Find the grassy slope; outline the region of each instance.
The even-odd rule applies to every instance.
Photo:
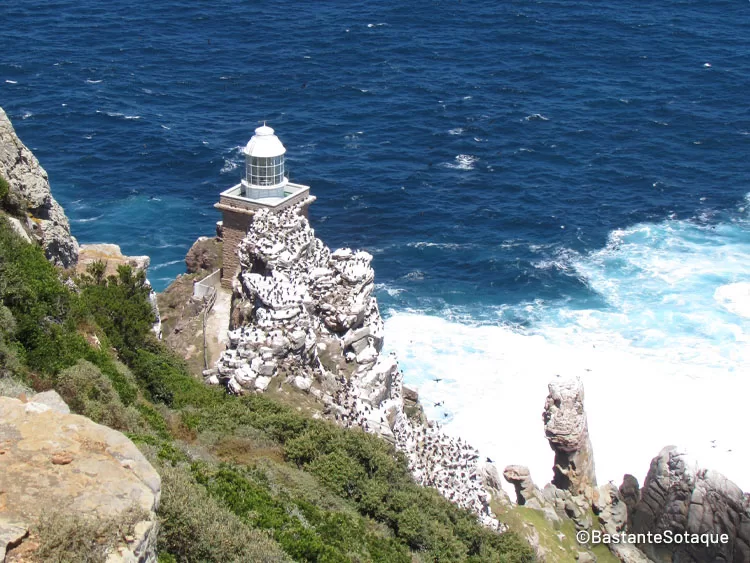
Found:
[[[515,534],[498,535],[481,527],[472,515],[455,507],[432,490],[415,485],[402,457],[383,441],[358,431],[348,431],[303,415],[265,396],[237,398],[206,386],[189,374],[184,362],[154,340],[150,332],[151,314],[143,277],[123,267],[115,277],[78,279],[79,294],[68,289],[37,247],[21,242],[0,216],[0,376],[5,389],[24,384],[39,390],[56,388],[75,411],[127,433],[153,461],[163,478],[159,551],[161,561],[380,561],[384,562],[443,561],[532,561],[531,549]]]

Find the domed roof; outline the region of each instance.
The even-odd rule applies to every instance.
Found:
[[[284,155],[286,150],[282,143],[274,133],[272,128],[265,124],[255,129],[255,134],[250,140],[244,150],[245,154],[252,157],[272,157]]]

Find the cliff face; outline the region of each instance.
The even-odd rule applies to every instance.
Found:
[[[13,214],[21,217],[27,228],[44,248],[47,258],[53,263],[64,268],[74,267],[77,263],[79,248],[77,241],[71,234],[68,220],[62,208],[52,195],[47,174],[31,151],[21,142],[5,112],[0,107],[0,175],[9,183],[9,192],[6,198],[6,206]]]
[[[665,448],[653,459],[638,501],[632,509],[632,532],[662,533],[668,530],[678,533],[694,534],[700,537],[707,533],[711,539],[703,543],[662,545],[644,544],[639,547],[651,558],[658,561],[666,559],[689,562],[722,561],[738,563],[750,561],[750,496],[718,472],[702,469],[691,463],[688,457],[673,446]],[[727,541],[715,540],[723,534]]]

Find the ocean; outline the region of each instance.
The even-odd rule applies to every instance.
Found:
[[[541,415],[549,381],[558,375],[582,377],[599,482],[619,482],[627,471],[643,481],[651,459],[667,444],[680,445],[704,466],[719,470],[749,491],[750,444],[744,434],[750,385],[750,42],[749,4],[729,1],[599,2],[578,0],[485,2],[239,2],[58,0],[5,3],[0,6],[0,100],[21,138],[40,159],[81,243],[118,243],[125,253],[151,256],[150,279],[159,291],[184,270],[183,257],[195,238],[215,232],[217,194],[238,181],[243,170],[241,148],[263,120],[273,127],[285,145],[292,181],[309,184],[317,198],[309,216],[317,234],[331,247],[358,247],[373,253],[377,294],[386,322],[386,348],[398,353],[407,383],[418,387],[429,416],[476,445],[500,466],[525,463],[540,486],[551,478],[552,454],[544,438]]]

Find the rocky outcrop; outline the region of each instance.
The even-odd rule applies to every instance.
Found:
[[[44,248],[47,258],[56,265],[66,268],[74,267],[78,259],[78,243],[70,232],[69,222],[62,208],[52,196],[47,174],[31,151],[21,142],[5,112],[0,107],[0,175],[9,183],[9,192],[6,198],[6,208],[26,222],[26,227]]]
[[[540,510],[549,524],[557,526],[564,517],[572,520],[578,530],[597,530],[622,540],[609,544],[610,550],[620,560],[627,563],[647,563],[651,561],[682,563],[697,563],[707,561],[750,562],[750,494],[743,493],[736,485],[717,472],[701,469],[674,446],[665,447],[653,461],[642,489],[633,475],[625,475],[621,486],[610,483],[595,487],[593,456],[583,404],[583,389],[580,380],[563,380],[558,378],[550,384],[544,412],[545,432],[555,455],[554,478],[540,491],[531,479],[528,470],[522,466],[507,466],[504,472],[505,479],[515,487],[519,505]],[[639,542],[649,534],[676,537],[671,543]],[[536,551],[542,561],[550,554],[548,547]]]
[[[186,268],[188,274],[202,271],[210,272],[222,267],[222,241],[216,237],[207,237],[203,236],[198,238],[189,250],[185,258]]]
[[[20,546],[36,520],[47,510],[61,510],[73,516],[105,518],[116,517],[136,508],[147,516],[136,524],[127,541],[111,552],[108,562],[155,562],[156,515],[160,494],[160,477],[132,442],[119,432],[97,424],[82,416],[70,414],[64,402],[53,391],[36,395],[27,401],[0,396],[0,561],[4,560],[2,551]]]
[[[116,244],[102,243],[95,244],[84,244],[79,247],[79,257],[77,267],[78,273],[84,273],[89,265],[95,262],[102,262],[106,265],[105,276],[112,275],[116,275],[118,266],[123,265],[127,265],[136,270],[146,270],[150,264],[150,260],[149,256],[127,256],[123,254],[120,247]]]
[[[625,474],[622,483],[619,488],[620,497],[627,507],[627,525],[629,529],[632,528],[632,518],[635,507],[640,499],[640,489],[638,481],[633,475]]]
[[[476,513],[485,524],[494,527],[500,526],[489,509],[490,495],[483,487],[478,452],[463,440],[447,436],[436,422],[427,424],[416,404],[417,394],[412,390],[404,391],[402,375],[395,357],[381,354],[384,326],[373,292],[374,272],[370,264],[372,256],[366,252],[342,249],[332,252],[316,237],[305,216],[304,203],[276,212],[262,210],[256,211],[246,237],[238,247],[241,270],[233,285],[232,330],[228,332],[229,346],[213,369],[204,371],[208,383],[222,383],[233,393],[264,392],[272,386],[286,385],[319,399],[331,419],[346,427],[358,427],[381,436],[405,454],[412,474],[419,483],[436,488],[447,498]]]
[[[675,534],[696,534],[699,538],[704,534],[709,534],[707,543],[691,544],[685,542],[668,544],[644,544],[639,547],[652,559],[685,562],[723,561],[741,563],[750,561],[750,496],[718,472],[701,469],[674,446],[667,446],[653,459],[640,495],[640,500],[634,507],[632,519],[632,531],[638,533],[662,533],[668,530]],[[716,539],[726,534],[726,542]]]
[[[532,481],[528,467],[517,465],[512,465],[504,468],[503,475],[506,480],[514,486],[516,494],[516,502],[520,505],[530,507],[528,508],[542,509],[545,502],[541,492]]]
[[[543,416],[545,434],[555,454],[553,483],[557,488],[568,491],[575,496],[582,495],[591,502],[596,484],[593,451],[589,436],[586,416],[583,403],[584,399],[583,385],[580,379],[566,380],[559,377],[549,384],[549,394],[546,400]]]
[[[584,408],[584,395],[582,383],[579,379],[564,380],[558,376],[549,386],[549,394],[546,400],[543,415],[546,436],[555,455],[552,481],[541,490],[533,483],[527,468],[517,465],[505,467],[504,478],[515,487],[518,504],[541,512],[548,525],[559,529],[563,521],[570,520],[577,530],[591,531],[601,528],[602,533],[621,534],[627,530],[628,506],[624,496],[616,486],[610,483],[596,489],[593,455]],[[622,561],[633,563],[647,563],[648,559],[632,544],[611,544],[610,549]],[[536,552],[541,561],[556,560],[549,545],[545,547],[540,544]],[[596,561],[592,551],[578,551],[577,560]],[[629,482],[626,488],[630,496],[637,486]],[[587,545],[579,545],[580,550],[587,549]]]

